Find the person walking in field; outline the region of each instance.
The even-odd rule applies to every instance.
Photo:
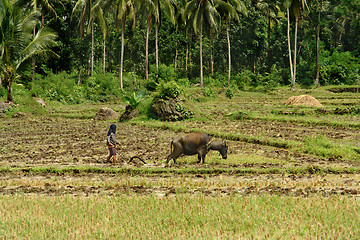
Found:
[[[112,163],[115,164],[116,162],[116,148],[119,143],[116,138],[115,133],[116,135],[116,125],[112,123],[107,134],[107,143],[109,151],[109,155],[107,158],[106,164],[107,163],[111,161],[110,160],[112,157],[113,159]]]

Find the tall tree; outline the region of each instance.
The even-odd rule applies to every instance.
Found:
[[[57,4],[61,4],[63,3],[59,0],[30,0],[32,1],[26,0],[18,0],[18,4],[19,6],[23,6],[25,8],[30,7],[34,9],[35,11],[39,11],[41,14],[41,26],[39,27],[43,28],[45,25],[45,14],[50,11],[50,13],[54,14],[57,18],[57,13],[54,6]],[[32,62],[32,68],[31,77],[32,81],[34,80],[36,69],[36,61],[33,57]],[[36,29],[37,26],[35,24],[34,28],[33,33],[35,36],[37,30]]]
[[[270,64],[271,55],[270,57],[271,41],[271,32],[273,27],[277,22],[278,24],[278,19],[282,16],[284,16],[282,11],[281,13],[278,0],[253,0],[253,2],[256,8],[260,10],[266,17],[268,22],[268,27],[267,38],[268,36],[267,43],[267,52],[268,69],[269,71],[271,67]]]
[[[103,72],[105,75],[106,67],[106,40],[108,32],[108,28],[106,22],[106,20],[104,14],[104,10],[107,8],[106,3],[108,3],[104,0],[98,0],[98,2],[91,8],[90,19],[90,25],[93,26],[95,20],[98,19],[100,28],[102,32],[103,38]]]
[[[315,30],[316,34],[316,60],[315,79],[314,83],[315,87],[320,85],[319,76],[319,61],[320,41],[321,20],[321,14],[328,8],[329,4],[329,2],[325,0],[314,0],[310,2],[310,8],[315,11],[312,11],[312,14],[309,14],[309,18],[311,23]]]
[[[176,4],[171,0],[144,0],[140,6],[141,9],[146,17],[147,24],[146,45],[146,57],[145,55],[146,60],[145,64],[146,72],[146,79],[150,78],[149,77],[149,64],[148,60],[149,50],[149,38],[152,26],[154,19],[155,25],[155,46],[156,64],[156,68],[158,72],[159,61],[158,46],[158,33],[161,21],[162,11],[165,11],[169,17],[170,21],[175,24],[174,5]]]
[[[229,31],[229,26],[232,19],[239,21],[239,13],[241,13],[247,15],[247,10],[244,2],[240,0],[224,0],[224,4],[221,4],[217,6],[219,12],[221,16],[225,21],[228,50],[228,87],[230,87],[231,71],[231,49]]]
[[[175,24],[175,8],[174,10],[175,2],[172,0],[154,0],[154,8],[153,13],[155,21],[155,45],[156,65],[156,70],[158,75],[159,62],[158,43],[158,33],[161,23],[162,19],[162,12],[163,10],[168,17],[171,23]]]
[[[155,8],[155,4],[154,0],[144,0],[146,1],[141,1],[138,7],[141,11],[146,20],[147,24],[146,40],[145,45],[145,77],[147,81],[149,78],[149,63],[148,59],[149,51],[149,38],[152,26],[152,22],[153,18],[152,17],[154,13]]]
[[[5,0],[0,0],[0,75],[3,81],[2,82],[7,92],[7,101],[12,103],[13,99],[11,89],[12,82],[18,78],[19,78],[19,70],[31,61],[32,56],[47,58],[51,56],[58,56],[50,49],[57,45],[55,41],[57,34],[45,27],[40,29],[34,36],[32,33],[35,25],[39,16],[39,12],[32,9],[31,10],[27,10],[18,5],[19,1]]]
[[[80,18],[79,23],[81,40],[83,37],[84,29],[86,21],[90,21],[91,15],[91,10],[92,8],[95,4],[95,0],[78,0],[75,5],[72,12],[72,18],[75,13],[80,13]],[[91,32],[91,41],[90,62],[90,72],[91,76],[93,74],[94,66],[94,21],[92,21],[89,27]]]
[[[208,29],[212,28],[216,30],[218,26],[219,18],[219,14],[216,9],[216,2],[220,2],[220,0],[189,0],[185,7],[184,14],[185,19],[191,20],[195,34],[199,35],[200,47],[200,86],[203,87],[203,59],[202,55],[203,31],[204,25]]]
[[[133,21],[133,29],[137,28],[136,27],[136,12],[134,4],[134,0],[119,0],[117,3],[116,10],[115,23],[117,27],[121,26],[121,47],[120,68],[120,77],[119,75],[120,85],[121,89],[123,89],[123,68],[124,56],[125,36],[125,32],[126,20],[127,16],[130,16]]]
[[[290,64],[291,82],[291,90],[295,90],[296,69],[297,47],[297,39],[298,25],[301,12],[302,11],[308,11],[307,1],[305,0],[285,0],[284,3],[284,7],[286,8],[287,14],[288,27],[287,32],[288,41],[289,59]],[[295,25],[294,42],[293,59],[293,63],[292,60],[292,53],[291,49],[290,32],[290,11],[291,9],[293,13],[295,18]]]

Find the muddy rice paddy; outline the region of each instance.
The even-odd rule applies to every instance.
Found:
[[[0,130],[0,166],[3,170],[0,174],[0,194],[34,194],[57,195],[69,194],[76,195],[114,195],[125,194],[146,195],[153,194],[161,197],[181,194],[217,196],[236,195],[252,195],[271,194],[306,197],[314,195],[330,196],[334,195],[343,195],[360,196],[360,173],[348,173],[334,174],[311,172],[293,174],[282,170],[291,168],[312,166],[328,168],[360,168],[360,161],[321,157],[294,150],[257,143],[227,140],[229,147],[229,160],[222,160],[217,152],[209,152],[205,164],[196,164],[196,156],[179,158],[177,165],[166,166],[164,162],[170,150],[170,140],[183,132],[146,126],[138,122],[117,123],[117,137],[121,145],[118,151],[118,164],[104,164],[108,152],[105,142],[105,137],[111,121],[96,121],[92,119],[74,119],[59,117],[40,117],[28,116],[20,118],[2,118]],[[288,141],[302,141],[306,138],[320,133],[329,138],[346,142],[355,147],[359,147],[360,134],[359,129],[350,127],[321,125],[311,125],[299,123],[268,121],[260,119],[239,121],[223,118],[214,125],[200,121],[192,121],[176,123],[190,129],[194,128],[209,131],[215,128],[222,133],[239,133],[250,136],[255,135]],[[88,173],[80,171],[49,173],[29,171],[29,169],[47,167],[59,169],[70,167],[78,168],[85,167],[111,169],[137,169],[140,174],[110,172]],[[209,174],[204,171],[196,173],[176,171],[182,169],[209,169]],[[148,164],[137,161],[128,162],[132,156],[138,156]],[[152,173],[151,169],[173,169],[176,173],[156,171]],[[234,174],[229,171],[212,171],[216,169],[234,169]],[[276,169],[280,171],[266,173],[266,169]],[[246,173],[246,169],[253,169],[252,173]],[[253,158],[262,160],[252,161]],[[214,118],[219,116],[214,113]]]

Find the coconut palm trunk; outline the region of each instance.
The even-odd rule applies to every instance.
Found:
[[[202,29],[203,31],[202,20],[201,22],[199,36],[200,34],[200,87],[203,87],[203,65],[202,50]]]
[[[124,41],[125,30],[126,16],[127,15],[123,14],[122,19],[122,29],[121,40],[122,38],[121,47],[121,51],[120,68],[120,88],[123,89],[123,70],[124,54]]]
[[[293,71],[293,78],[291,82],[291,90],[295,90],[295,86],[296,72],[296,67],[297,51],[297,39],[298,25],[299,19],[300,18],[296,17],[295,25],[295,29],[294,44],[294,51],[293,68],[294,68]]]
[[[89,74],[93,75],[94,67],[94,25],[92,22],[91,29],[91,73]]]
[[[155,24],[155,47],[156,63],[156,78],[158,78],[159,61],[158,40],[158,24]]]
[[[293,69],[292,60],[291,46],[290,33],[290,12],[288,7],[287,9],[287,15],[288,19],[286,20],[288,20],[287,33],[288,43],[289,59],[290,68],[291,80],[291,88],[293,88],[293,83],[295,82]]]
[[[104,37],[103,42],[103,72],[105,75],[106,71],[106,40]]]
[[[149,37],[151,29],[151,22],[152,24],[151,14],[149,14],[147,19],[148,23],[146,37],[146,53],[145,60],[146,80],[150,79],[149,78],[149,65],[148,60],[149,44]]]
[[[314,84],[317,86],[321,85],[320,84],[319,79],[319,52],[320,32],[320,12],[319,10],[318,17],[318,24],[316,28],[316,73],[315,80]]]
[[[230,42],[229,31],[228,20],[226,20],[226,33],[227,37],[228,53],[228,87],[230,87],[231,71],[231,49]]]

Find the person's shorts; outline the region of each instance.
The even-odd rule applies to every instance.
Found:
[[[116,148],[112,147],[110,149],[109,147],[109,152],[111,156],[116,155]]]

